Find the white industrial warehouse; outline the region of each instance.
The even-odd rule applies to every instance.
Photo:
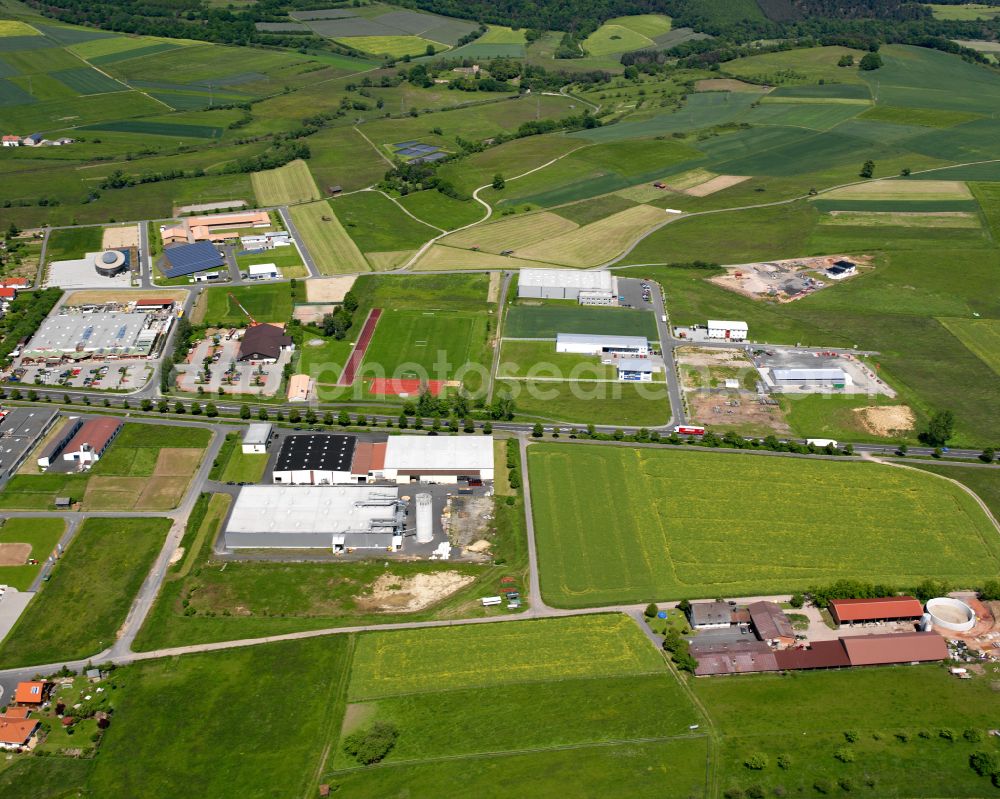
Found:
[[[592,355],[605,355],[648,356],[650,352],[650,346],[647,338],[634,336],[614,336],[582,334],[558,333],[556,347],[556,353],[570,353]]]
[[[398,487],[383,485],[351,485],[318,487],[270,485],[245,487],[241,489],[226,525],[224,539],[226,548],[329,549],[334,552],[352,549],[383,549],[395,551],[401,548],[407,513],[406,503],[400,499]]]
[[[795,386],[842,387],[849,386],[853,382],[851,376],[841,369],[835,368],[801,368],[779,369],[772,369],[772,378],[776,386]]]
[[[494,450],[492,437],[424,436],[391,436],[386,443],[385,458],[380,477],[400,483],[418,482],[433,483],[457,483],[460,478],[476,478],[482,480],[494,480]]]
[[[707,337],[710,339],[717,339],[735,341],[743,341],[747,338],[748,332],[748,324],[744,321],[718,320],[707,320]]]
[[[617,277],[608,271],[587,271],[552,269],[535,269],[529,268],[520,270],[518,280],[518,298],[564,299],[576,300],[583,305],[618,305],[618,288]]]
[[[146,357],[150,355],[158,339],[166,336],[172,323],[173,315],[165,315],[160,319],[155,314],[115,312],[70,312],[53,315],[44,320],[23,351],[23,360],[100,358],[117,357]]]

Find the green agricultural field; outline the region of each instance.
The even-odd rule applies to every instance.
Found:
[[[377,184],[390,166],[376,149],[353,127],[324,128],[309,138],[311,154],[308,165],[322,191],[328,193],[330,188],[338,185],[345,191],[353,191]]]
[[[449,275],[372,275],[359,277],[352,288],[359,300],[361,310],[372,308],[446,311],[482,311],[486,309],[490,277],[486,274],[453,274]]]
[[[1000,183],[973,183],[971,188],[993,238],[994,242],[1000,242]]]
[[[473,391],[480,387],[487,372],[490,355],[487,344],[487,319],[483,313],[447,311],[385,310],[381,316],[359,373],[359,379],[364,380],[374,376],[426,378],[440,380],[462,379]]]
[[[282,205],[320,200],[321,194],[305,162],[297,159],[279,168],[252,173],[252,184],[259,204],[266,206]]]
[[[477,188],[490,185],[495,174],[499,173],[511,179],[515,176],[537,168],[583,145],[579,142],[557,134],[550,134],[516,139],[471,155],[455,163],[446,163],[439,168],[439,175],[453,184],[461,192],[469,194]],[[517,186],[512,182],[511,187]]]
[[[768,125],[798,127],[820,131],[829,130],[847,120],[859,115],[864,109],[864,105],[840,103],[813,103],[763,102],[760,106],[751,110],[745,118],[746,122],[755,125]]]
[[[336,215],[361,252],[366,253],[394,252],[417,249],[429,239],[436,235],[439,231],[408,216],[389,198],[379,192],[362,192],[337,198],[330,203]]]
[[[244,454],[241,447],[235,447],[230,454],[222,471],[219,479],[224,482],[239,482],[259,483],[262,477],[270,455],[264,454]]]
[[[969,112],[919,108],[903,108],[884,105],[879,105],[865,111],[860,115],[859,119],[870,120],[902,125],[916,125],[935,128],[948,128],[981,118],[981,115]]]
[[[862,83],[857,67],[838,67],[838,62],[843,55],[853,55],[856,64],[864,56],[865,52],[838,46],[830,46],[784,51],[740,58],[726,63],[724,72],[732,76],[777,85],[792,84],[815,84],[820,80],[835,84]]]
[[[209,326],[245,326],[249,321],[243,311],[233,301],[232,296],[258,322],[286,323],[290,318],[292,311],[292,300],[289,285],[284,282],[254,286],[214,287],[206,289],[206,311],[203,322]]]
[[[4,19],[0,21],[0,38],[8,37],[31,36],[39,36],[40,32],[33,27],[22,21],[10,19]]]
[[[507,380],[497,380],[494,395],[506,394],[514,399],[518,416],[527,421],[544,420],[584,425],[589,424],[616,425],[636,427],[652,427],[664,425],[669,421],[670,411],[666,386],[663,382],[643,383],[626,383],[617,381],[557,380]]]
[[[524,44],[526,41],[524,29],[514,30],[508,27],[496,25],[489,25],[487,32],[475,42],[485,44]]]
[[[194,783],[202,795],[228,799],[253,795],[266,785],[278,785],[297,796],[317,793],[314,782],[327,740],[334,734],[343,709],[341,694],[350,663],[351,638],[341,636],[311,641],[293,642],[142,663],[116,674],[115,720],[102,743],[100,753],[87,784],[94,796],[143,796],[152,799],[167,799],[187,792]],[[200,719],[195,726],[183,721],[192,717]],[[252,750],[258,754],[249,759],[244,754]]]
[[[160,549],[170,526],[170,520],[163,518],[95,518],[85,520],[54,572],[52,578],[27,608],[0,648],[0,662],[5,668],[83,658],[100,652],[112,644],[136,593]]]
[[[424,55],[428,45],[432,45],[437,52],[448,49],[447,45],[417,36],[407,35],[389,35],[387,36],[354,36],[349,38],[341,39],[338,43],[354,48],[362,52],[378,56],[388,56],[395,59],[405,56]]]
[[[350,702],[441,690],[448,686],[497,689],[509,684],[555,680],[661,673],[665,667],[661,655],[651,647],[634,622],[626,615],[612,614],[494,625],[471,625],[415,630],[369,633],[358,638],[348,695]]]
[[[865,442],[889,444],[898,440],[913,438],[916,431],[911,429],[887,436],[876,436],[866,427],[860,414],[860,409],[875,407],[887,407],[900,404],[897,400],[891,400],[881,397],[877,400],[866,395],[814,395],[787,395],[781,398],[781,406],[786,420],[794,434],[804,438],[830,438],[838,441]]]
[[[290,209],[292,221],[304,240],[308,250],[321,272],[326,275],[363,272],[370,270],[370,266],[333,211],[327,201],[321,200],[317,202],[295,206]]]
[[[685,597],[743,596],[800,590],[844,576],[889,584],[914,585],[930,572],[947,582],[974,586],[1000,566],[1000,538],[971,498],[945,482],[887,466],[866,463],[792,459],[758,455],[576,445],[543,444],[530,447],[529,462],[543,593],[549,603],[571,607]]]
[[[298,247],[292,246],[272,249],[262,253],[247,255],[236,255],[237,266],[243,271],[248,270],[250,266],[270,263],[275,265],[283,278],[301,278],[309,276],[309,272],[298,252]]]
[[[457,200],[437,191],[428,190],[409,194],[399,199],[400,203],[412,214],[425,223],[446,230],[452,230],[481,221],[486,212],[482,205],[471,200]]]
[[[1000,319],[941,318],[937,320],[954,335],[974,354],[996,373],[1000,376]]]
[[[1000,470],[979,468],[978,465],[969,466],[921,461],[910,461],[910,466],[955,480],[973,490],[988,507],[996,518],[1000,518]]]
[[[652,313],[633,309],[575,306],[550,304],[534,305],[517,305],[510,308],[507,314],[503,333],[505,338],[530,338],[555,339],[558,333],[600,333],[606,335],[640,335],[652,340],[658,339],[655,318]]]
[[[28,510],[55,510],[55,497],[69,497],[76,501],[83,499],[89,479],[89,475],[79,474],[61,474],[19,475],[15,474],[0,493],[0,507],[9,509]]]
[[[954,5],[938,4],[929,4],[935,19],[950,20],[988,20],[1000,15],[1000,7],[977,3],[963,3]]]
[[[16,559],[21,560],[23,565],[0,565],[0,583],[12,586],[21,591],[26,591],[38,574],[45,561],[54,550],[65,530],[65,522],[58,518],[9,518],[0,529],[0,551],[10,548],[3,545],[29,545],[31,550],[25,553],[17,552]],[[38,565],[26,564],[29,558],[39,561]]]
[[[618,21],[609,20],[583,41],[583,49],[592,56],[603,56],[635,50],[655,47],[655,42],[647,36],[621,23],[628,18],[618,18]]]
[[[699,679],[690,684],[696,698],[713,721],[720,740],[718,768],[722,792],[758,786],[768,797],[780,787],[784,796],[819,796],[816,785],[831,795],[846,795],[842,785],[849,785],[852,795],[867,797],[930,797],[987,796],[989,783],[969,768],[969,756],[973,751],[997,749],[985,737],[990,722],[989,710],[995,703],[990,677],[959,682],[938,665],[798,672],[793,676],[755,675]],[[749,770],[743,763],[757,752],[766,756],[769,765],[761,770]],[[786,756],[787,768],[776,765],[780,755]],[[852,744],[846,737],[849,732],[857,734]]]

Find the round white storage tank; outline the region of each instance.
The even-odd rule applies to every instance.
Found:
[[[415,496],[416,508],[416,542],[423,544],[431,543],[433,539],[433,521],[432,498],[431,494],[425,493],[420,493]]]
[[[926,611],[930,614],[932,622],[935,628],[958,632],[966,632],[972,629],[976,623],[976,617],[972,608],[960,600],[948,597],[940,597],[929,600],[926,604]]]

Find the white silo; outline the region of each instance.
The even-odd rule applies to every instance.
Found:
[[[417,543],[425,544],[433,542],[433,521],[432,498],[431,494],[425,493],[416,494],[415,500],[416,504],[416,539]]]

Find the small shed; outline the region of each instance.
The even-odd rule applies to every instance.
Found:
[[[272,425],[269,423],[253,423],[248,426],[244,434],[242,441],[242,452],[245,454],[265,454],[272,435]]]
[[[56,497],[54,503],[56,508],[61,509],[66,509],[70,507],[72,503],[71,497]]]

